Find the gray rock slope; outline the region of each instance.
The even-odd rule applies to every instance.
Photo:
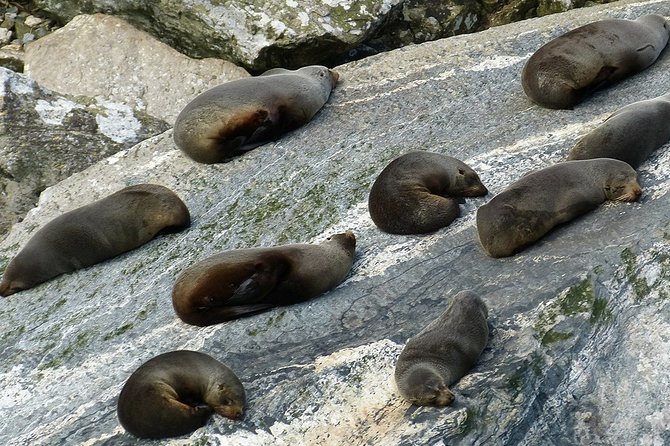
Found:
[[[591,98],[572,111],[547,110],[531,104],[520,88],[520,70],[530,54],[548,39],[581,24],[608,17],[634,18],[650,11],[670,17],[670,1],[620,3],[536,19],[471,35],[409,47],[339,67],[342,81],[323,110],[306,126],[227,164],[206,167],[187,160],[173,147],[171,130],[117,154],[43,192],[37,207],[0,243],[2,268],[35,230],[56,215],[137,182],[158,182],[174,189],[188,204],[194,221],[191,230],[162,237],[137,250],[0,301],[0,443],[11,445],[83,444],[88,445],[146,444],[123,432],[115,417],[116,398],[125,380],[141,363],[163,352],[182,348],[197,349],[219,358],[236,371],[248,391],[248,411],[241,422],[216,417],[190,436],[160,444],[265,445],[484,445],[664,444],[669,442],[670,309],[668,278],[670,271],[670,150],[661,147],[639,170],[644,193],[639,203],[609,204],[561,228],[514,258],[488,259],[476,241],[473,213],[487,198],[466,200],[462,216],[447,228],[427,236],[392,236],[376,230],[367,213],[366,199],[371,182],[390,160],[410,150],[430,150],[461,158],[477,170],[493,195],[525,172],[561,160],[575,141],[618,107],[662,94],[670,88],[670,54],[666,53],[649,69]],[[226,249],[293,242],[320,241],[332,232],[352,229],[358,237],[357,257],[351,276],[335,290],[309,302],[206,328],[187,326],[175,317],[169,297],[178,272],[197,260]],[[444,310],[450,296],[465,288],[479,292],[490,308],[491,339],[478,365],[454,387],[456,402],[449,408],[414,408],[399,398],[392,381],[393,365],[405,341]]]

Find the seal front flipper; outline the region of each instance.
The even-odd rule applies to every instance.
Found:
[[[281,279],[288,271],[288,264],[283,260],[276,257],[267,257],[266,259],[255,262],[254,267],[254,273],[247,279],[240,284],[230,298],[226,300],[225,306],[245,305],[254,304],[261,302],[265,296],[275,288]]]

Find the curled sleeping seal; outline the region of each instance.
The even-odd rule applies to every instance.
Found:
[[[353,233],[348,231],[330,237],[321,244],[294,244],[272,247],[231,250],[208,258],[192,265],[181,273],[174,286],[172,296],[173,306],[178,316],[186,323],[201,326],[211,325],[275,307],[303,301],[319,295],[333,288],[343,281],[352,267],[356,241]]]
[[[92,265],[113,257],[142,245],[161,233],[180,230],[190,225],[190,216],[187,207],[177,195],[168,188],[153,184],[141,184],[128,187],[90,204],[70,211],[54,219],[38,230],[23,248],[9,263],[0,282],[0,295],[7,296],[22,290],[28,289],[59,275]]]
[[[636,172],[632,167],[623,161],[606,158],[568,161],[527,173],[477,210],[476,223],[480,242],[487,254],[493,257],[509,256],[543,237],[556,226],[571,220],[596,208],[606,200],[627,201],[635,201],[641,194]]]
[[[607,157],[624,161],[636,168],[645,161],[652,152],[666,143],[670,138],[670,94],[651,99],[640,101],[630,104],[616,111],[611,115],[599,126],[580,139],[571,150],[567,160],[587,159]]]
[[[670,36],[670,25],[661,15],[646,15],[634,20],[612,19],[594,22],[575,29],[552,40],[540,48],[529,58],[522,71],[522,86],[527,96],[539,105],[554,109],[570,109],[595,90],[607,86],[648,67],[655,62],[666,45]]]
[[[242,416],[245,402],[245,392],[241,382],[232,370],[220,362],[206,354],[194,351],[181,350],[162,354],[151,359],[139,367],[125,383],[118,398],[117,415],[120,423],[126,431],[138,437],[147,438],[162,438],[178,436],[192,432],[205,424],[213,412],[228,418],[237,419]]]
[[[374,183],[371,189],[368,202],[369,212],[374,223],[385,232],[396,234],[417,234],[435,231],[450,224],[460,213],[457,197],[469,197],[486,195],[488,191],[477,175],[469,166],[455,158],[435,153],[416,151],[404,155],[394,160],[383,170]]]
[[[206,91],[195,98],[181,111],[176,120],[173,135],[176,145],[188,156],[197,162],[206,163],[224,162],[233,156],[278,138],[282,134],[295,129],[310,121],[326,102],[339,77],[338,73],[322,66],[308,66],[295,70],[276,68],[257,76],[230,81]]]
[[[448,387],[465,375],[478,360],[487,343],[489,334],[487,321],[488,310],[481,298],[471,291],[462,291],[452,298],[447,308],[441,315],[408,341],[398,358],[394,375],[396,384],[402,397],[416,405],[433,405],[442,406],[451,404],[455,397]]]

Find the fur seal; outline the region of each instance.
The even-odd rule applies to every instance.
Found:
[[[635,20],[613,19],[594,22],[568,32],[552,40],[540,48],[529,58],[522,71],[522,86],[527,96],[539,105],[554,109],[570,109],[597,89],[608,86],[624,78],[642,70],[654,63],[666,45],[670,36],[670,25],[661,15],[645,15]]]
[[[198,162],[209,164],[223,162],[236,155],[278,138],[282,134],[295,129],[310,121],[326,102],[339,77],[338,73],[322,66],[315,65],[293,70],[278,68],[269,70],[259,76],[230,81],[206,91],[195,98],[181,111],[176,120],[173,135],[176,145],[188,156]]]
[[[205,424],[213,412],[232,419],[239,419],[243,413],[245,401],[245,392],[241,382],[232,370],[209,355],[195,351],[180,350],[162,354],[151,359],[139,367],[125,383],[118,398],[117,415],[120,423],[129,433],[142,438],[162,438],[178,436],[192,432]]]
[[[195,263],[180,274],[173,288],[172,301],[176,314],[186,323],[199,326],[207,326],[265,310],[273,307],[300,302],[322,294],[342,282],[352,267],[356,241],[353,232],[334,234],[321,244],[294,244],[263,248],[238,249],[224,252]]]
[[[548,167],[530,172],[519,179],[478,209],[476,217],[477,230],[480,242],[486,253],[492,257],[501,257],[508,256],[540,239],[556,226],[569,221],[596,208],[606,200],[625,201],[635,201],[641,194],[636,172],[632,167],[623,161],[605,158],[586,160],[565,161]]]
[[[455,397],[448,387],[463,377],[477,361],[487,344],[489,333],[487,320],[488,310],[481,298],[471,291],[462,291],[452,298],[447,308],[441,315],[408,341],[398,358],[394,373],[395,381],[401,396],[413,404],[444,406],[452,403]]]
[[[387,165],[375,181],[369,194],[368,207],[373,222],[383,231],[395,234],[417,234],[435,231],[448,225],[460,215],[458,200],[452,197],[469,197],[486,195],[488,192],[476,173],[466,164],[455,158],[431,152],[416,151],[400,156]]]
[[[190,215],[186,206],[174,192],[163,186],[152,184],[140,184],[125,188],[91,204],[70,211],[54,219],[38,230],[23,248],[9,263],[0,282],[0,296],[8,296],[22,290],[28,289],[59,275],[95,264],[135,248],[149,241],[159,233],[178,231],[190,225]]]
[[[645,161],[652,152],[666,143],[670,138],[670,93],[656,98],[636,102],[628,105],[616,111],[605,120],[602,124],[580,139],[571,150],[568,156],[567,160],[588,159],[606,157],[624,161],[636,168]]]

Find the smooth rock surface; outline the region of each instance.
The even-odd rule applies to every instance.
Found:
[[[174,189],[188,205],[194,222],[189,231],[160,237],[138,250],[0,301],[0,388],[0,443],[10,445],[88,444],[95,445],[146,444],[123,432],[115,417],[116,399],[124,381],[143,361],[164,352],[183,348],[201,350],[225,362],[238,374],[248,394],[248,409],[242,422],[234,422],[218,417],[188,437],[155,444],[268,445],[424,445],[668,444],[670,341],[670,146],[659,149],[640,169],[641,202],[608,204],[556,231],[516,256],[504,259],[487,258],[476,240],[474,212],[488,197],[466,200],[461,217],[448,227],[428,236],[395,236],[379,232],[368,216],[366,202],[369,187],[388,161],[411,150],[431,150],[460,158],[475,169],[493,195],[526,172],[562,160],[575,141],[622,105],[665,93],[670,81],[670,54],[666,51],[654,66],[589,99],[571,111],[547,110],[532,104],[521,91],[520,71],[530,54],[551,38],[574,27],[608,17],[633,18],[649,12],[670,16],[670,0],[642,2],[620,3],[536,19],[475,34],[409,47],[339,67],[342,81],[316,119],[278,141],[260,147],[225,165],[199,165],[184,158],[172,143],[171,130],[111,157],[42,192],[38,207],[1,242],[0,269],[37,228],[60,213],[137,182],[154,181]],[[352,229],[358,238],[357,256],[351,276],[337,289],[312,301],[207,328],[188,327],[175,317],[169,297],[178,272],[197,260],[226,249],[323,240],[329,233]],[[445,309],[448,297],[463,289],[473,289],[489,305],[491,337],[478,365],[454,387],[455,405],[445,408],[415,408],[400,399],[392,383],[393,367],[405,341]]]
[[[133,110],[128,105],[102,100],[76,99],[56,94],[41,87],[27,77],[4,68],[0,68],[0,168],[0,235],[4,235],[12,224],[22,219],[26,212],[35,206],[38,196],[46,187],[54,184],[108,156],[166,130],[168,126],[165,122]]]
[[[152,34],[171,46],[192,57],[215,57],[229,60],[250,70],[259,72],[275,67],[294,68],[314,64],[331,65],[360,58],[400,46],[484,29],[490,26],[584,6],[586,0],[507,0],[503,1],[421,0],[231,0],[224,2],[208,0],[162,0],[149,2],[142,0],[35,0],[34,4],[63,23],[70,21],[77,15],[98,12],[115,15]],[[608,0],[594,0],[598,3]]]
[[[218,59],[191,59],[152,37],[148,33],[138,30],[119,18],[102,14],[77,16],[64,27],[49,35],[26,46],[25,63],[25,72],[42,86],[65,94],[95,97],[99,96],[115,102],[121,102],[172,124],[183,107],[192,99],[203,91],[228,81],[249,76],[245,70],[229,62]],[[54,59],[60,62],[54,65]]]

